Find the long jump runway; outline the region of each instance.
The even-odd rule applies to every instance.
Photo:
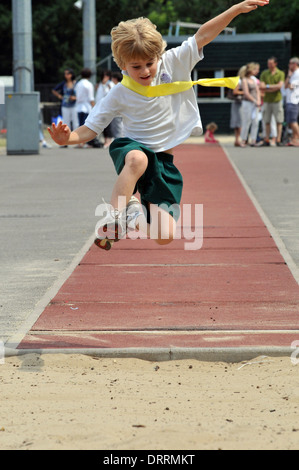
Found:
[[[233,353],[237,359],[256,354],[279,354],[290,351],[292,343],[299,340],[299,287],[269,231],[222,148],[217,145],[201,145],[185,144],[175,150],[175,161],[184,178],[183,204],[190,205],[192,218],[192,230],[186,226],[184,209],[178,229],[179,237],[168,246],[158,246],[153,240],[129,239],[116,243],[111,251],[106,252],[92,245],[31,327],[24,334],[16,348],[20,351],[78,351],[117,356],[151,356],[157,359],[178,358],[190,356],[208,359],[229,357]],[[203,205],[203,230],[201,220],[195,212],[195,205]],[[198,238],[203,231],[203,243]],[[191,234],[195,237],[192,244]]]

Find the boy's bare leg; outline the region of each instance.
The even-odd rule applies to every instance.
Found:
[[[153,239],[160,245],[165,245],[171,243],[175,237],[176,231],[176,223],[172,216],[167,212],[159,207],[155,204],[149,203],[147,210],[151,211],[150,212],[151,218],[151,224],[148,224],[146,218],[144,214],[140,215],[136,220],[136,229],[141,232],[145,233],[149,238]]]
[[[132,195],[138,180],[144,173],[148,164],[148,160],[146,154],[138,150],[133,150],[126,154],[125,165],[118,177],[114,186],[111,198],[111,205],[120,211],[126,208],[124,204],[128,203]],[[176,223],[172,216],[167,211],[160,209],[157,205],[149,203],[149,208],[152,221],[151,225],[147,224],[146,218],[142,215],[137,219],[136,228],[141,231],[148,234],[151,238],[155,239],[158,244],[163,245],[169,244],[174,239],[176,231]]]
[[[149,203],[150,208],[149,208],[151,216],[151,223],[149,233],[150,231],[150,237],[156,241],[160,245],[165,245],[171,243],[175,237],[176,231],[176,223],[172,216],[168,212],[164,210],[159,208],[156,204]]]
[[[124,168],[119,175],[114,186],[111,198],[111,205],[120,211],[126,208],[125,207],[124,203],[127,204],[132,196],[135,186],[139,178],[142,176],[146,169],[148,164],[148,160],[146,154],[141,151],[137,150],[132,150],[126,155],[125,164]]]

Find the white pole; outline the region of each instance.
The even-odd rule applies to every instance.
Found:
[[[32,9],[31,0],[12,0],[13,26],[13,64],[14,86],[14,92],[29,93],[33,91],[34,87],[33,57],[32,46]]]
[[[92,73],[91,81],[95,86],[96,80],[96,21],[96,5],[95,0],[84,0],[83,5],[83,57],[84,67],[91,69]]]

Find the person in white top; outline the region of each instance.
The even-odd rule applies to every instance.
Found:
[[[81,78],[76,85],[75,90],[77,98],[76,103],[76,108],[78,116],[79,126],[83,126],[88,115],[91,111],[95,104],[94,87],[90,80],[92,73],[90,69],[84,68],[81,72]],[[77,146],[79,148],[84,148],[84,143],[80,142]],[[88,144],[92,144],[93,138],[88,141]]]
[[[81,78],[76,85],[75,89],[77,98],[76,103],[76,107],[79,119],[79,124],[81,127],[84,123],[86,118],[94,106],[95,104],[94,87],[90,80],[91,74],[91,69],[86,68],[81,71]]]
[[[171,242],[175,238],[176,224],[180,214],[179,208],[183,184],[182,176],[173,163],[172,148],[183,142],[193,132],[202,134],[202,125],[195,94],[193,89],[172,95],[147,98],[120,83],[114,87],[100,103],[93,108],[84,125],[72,132],[65,124],[52,125],[49,131],[55,142],[61,144],[76,144],[87,141],[101,132],[110,123],[114,116],[122,116],[125,138],[115,139],[109,148],[118,176],[112,192],[110,214],[103,218],[103,232],[109,233],[110,225],[114,222],[116,239],[123,236],[123,225],[119,222],[126,216],[126,229],[135,228],[156,234],[155,239],[161,245]],[[146,17],[119,23],[111,32],[113,57],[120,69],[139,85],[146,87],[177,81],[190,81],[192,70],[197,62],[203,58],[203,47],[215,39],[234,18],[243,13],[247,13],[269,4],[269,0],[246,0],[233,6],[221,14],[201,26],[194,36],[183,42],[181,46],[165,51],[166,44],[154,25]],[[139,203],[131,198],[138,188],[143,206],[146,210],[146,220]],[[152,226],[145,224],[150,222],[158,225],[152,232]],[[163,210],[158,210],[163,203]]]
[[[111,79],[111,71],[107,70],[106,69],[103,73],[102,78],[98,86],[96,93],[96,103],[99,103],[109,92],[114,85],[114,83]]]
[[[292,130],[292,138],[288,145],[293,146],[299,146],[299,127],[298,123],[299,107],[299,57],[292,57],[289,62],[289,71],[285,82],[286,104],[286,121],[289,125]]]

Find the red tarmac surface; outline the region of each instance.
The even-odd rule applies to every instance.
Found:
[[[197,250],[184,249],[192,240],[178,239],[166,247],[160,247],[152,240],[125,240],[115,244],[111,251],[106,252],[93,245],[18,346],[19,349],[112,348],[193,348],[290,347],[293,341],[298,340],[299,288],[269,232],[220,146],[194,145],[185,144],[175,150],[175,161],[184,178],[183,204],[203,204],[204,215],[203,242],[202,248]],[[187,233],[181,228],[178,233]]]

